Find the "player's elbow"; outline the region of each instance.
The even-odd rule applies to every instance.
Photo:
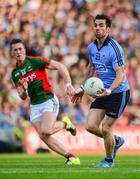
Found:
[[[43,136],[47,137],[50,136],[54,134],[53,129],[42,129],[41,132],[41,137],[45,137]]]
[[[49,66],[50,69],[55,69],[59,71],[63,70],[65,67],[65,65],[59,62],[52,60]]]

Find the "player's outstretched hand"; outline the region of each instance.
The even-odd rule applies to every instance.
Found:
[[[76,91],[76,92],[71,99],[71,100],[73,103],[77,103],[82,101],[82,98],[84,94],[84,90],[83,87],[79,87]]]
[[[71,85],[70,87],[69,85],[66,89],[66,93],[68,97],[70,97],[74,95],[75,94],[75,90],[73,86]]]

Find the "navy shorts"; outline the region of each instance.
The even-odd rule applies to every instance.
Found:
[[[106,113],[106,115],[111,117],[116,118],[120,117],[120,116],[124,110],[129,100],[130,95],[130,91],[129,90],[122,92],[118,93],[114,93],[108,96],[102,97],[103,98],[98,98],[93,102],[92,103],[90,107],[91,110],[93,108],[98,109],[104,109]]]

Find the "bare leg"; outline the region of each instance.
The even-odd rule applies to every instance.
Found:
[[[65,148],[61,142],[54,137],[53,136],[53,135],[49,136],[45,136],[47,137],[44,136],[42,139],[49,147],[51,149],[55,152],[63,156],[65,156],[68,152]]]
[[[54,113],[50,112],[44,112],[41,120],[41,129],[42,133],[44,132],[46,134],[50,135],[58,132],[64,128],[65,126],[64,122],[59,121],[59,122],[56,121],[56,117],[55,117]]]
[[[113,152],[115,144],[115,139],[113,134],[112,133],[111,129],[114,124],[116,119],[111,117],[105,116],[104,123],[103,121],[102,128],[102,132],[104,140],[105,149],[106,151],[106,155],[107,157],[111,157],[113,154]]]
[[[87,131],[88,131],[93,134],[99,137],[103,138],[102,131],[99,126],[100,126],[100,124],[104,118],[105,114],[105,111],[102,109],[90,109],[90,110],[87,117],[86,127]]]
[[[115,119],[107,116],[105,116],[105,111],[102,109],[90,109],[89,113],[87,117],[86,129],[91,133],[95,135],[104,139],[104,144],[107,158],[108,157],[112,157],[113,152],[115,144],[115,141],[114,136],[111,131],[111,129],[115,121]],[[99,125],[100,127],[101,122],[103,122],[102,125],[102,129],[100,129]]]
[[[65,127],[65,122],[56,122],[56,114],[53,112],[44,112],[38,119],[34,120],[34,122],[32,121],[33,126],[34,126],[40,137],[50,148],[51,149],[57,153],[67,158],[66,164],[70,165],[74,164],[75,165],[80,165],[80,160],[76,156],[69,152],[68,151],[64,146],[59,140],[55,138],[53,134],[59,131]]]
[[[61,142],[54,137],[53,138],[53,134],[59,131],[64,128],[64,123],[59,122],[55,122],[55,115],[54,117],[53,113],[49,112],[45,112],[42,117],[38,118],[38,121],[34,123],[32,123],[38,133],[40,137],[51,149],[57,153],[59,153],[59,154],[64,156],[64,155],[69,152],[65,149],[65,148]]]

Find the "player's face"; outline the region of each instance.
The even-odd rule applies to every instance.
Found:
[[[26,54],[24,45],[21,43],[15,43],[17,44],[13,44],[11,48],[11,55],[18,61],[23,61],[25,58]]]
[[[101,39],[105,37],[106,37],[106,36],[109,32],[110,28],[106,26],[106,20],[98,19],[96,19],[94,23],[94,27],[95,35],[97,39]]]

